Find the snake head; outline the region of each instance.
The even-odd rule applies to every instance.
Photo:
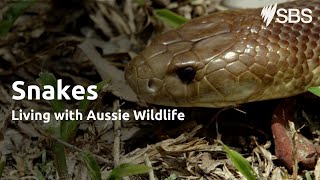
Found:
[[[233,61],[238,54],[226,51],[237,43],[238,34],[231,30],[231,26],[235,27],[235,25],[229,23],[229,19],[226,20],[218,16],[209,18],[198,18],[176,30],[169,31],[154,39],[150,45],[134,58],[130,62],[127,67],[125,73],[126,80],[136,93],[140,99],[150,103],[171,106],[195,106],[214,107],[225,106],[226,98],[224,93],[228,94],[233,93],[231,85],[237,83],[234,76],[220,71],[220,75],[212,72],[225,68],[228,64],[228,60]],[[218,92],[222,89],[223,92]]]
[[[319,62],[319,13],[319,1],[312,1],[314,6],[307,7],[313,10],[314,22],[310,24],[298,23],[294,24],[288,23],[283,24],[275,22],[266,27],[260,15],[261,9],[232,10],[220,12],[215,14],[194,19],[177,29],[166,32],[158,37],[129,63],[125,73],[126,79],[139,98],[149,103],[162,105],[173,106],[223,107],[236,105],[249,102],[286,97],[305,92],[309,86],[319,85],[320,79],[316,74],[320,73]],[[296,1],[283,7],[289,8],[292,6],[303,7],[303,1]]]

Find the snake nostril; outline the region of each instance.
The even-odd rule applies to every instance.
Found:
[[[153,93],[159,90],[160,86],[161,88],[162,81],[155,78],[151,78],[153,79],[149,79],[147,85],[149,91]]]
[[[156,90],[156,88],[155,83],[153,79],[151,79],[149,80],[147,86],[148,84],[148,88],[151,92],[155,92]]]

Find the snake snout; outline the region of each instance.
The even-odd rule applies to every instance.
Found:
[[[138,64],[137,61],[138,61],[136,56],[130,63],[127,67],[125,71],[125,78],[128,83],[133,90],[135,91],[139,98],[144,100],[148,102],[151,101],[151,102],[155,100],[160,91],[162,91],[163,87],[163,80],[160,79],[156,77],[155,76],[150,69],[149,66],[144,63]]]
[[[148,80],[147,85],[147,89],[150,93],[154,93],[158,91],[159,91],[159,90],[162,86],[162,81],[158,79],[154,78],[152,78]]]

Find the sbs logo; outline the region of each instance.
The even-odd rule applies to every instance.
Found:
[[[288,9],[281,8],[277,9],[277,2],[276,4],[263,7],[263,8],[261,12],[261,16],[266,24],[267,27],[271,22],[273,19],[275,15],[277,15],[276,22],[281,23],[296,23],[300,22],[300,21],[304,23],[308,23],[312,22],[312,15],[311,17],[312,12],[309,8],[299,9],[292,8]]]

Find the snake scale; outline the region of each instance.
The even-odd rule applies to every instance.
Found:
[[[177,29],[166,32],[154,39],[149,46],[128,63],[125,73],[126,79],[140,99],[153,104],[188,107],[192,106],[203,107],[227,107],[249,102],[293,96],[307,91],[308,87],[320,85],[320,0],[301,0],[279,4],[277,8],[308,8],[312,10],[312,22],[305,24],[301,22],[295,23],[279,23],[274,20],[267,26],[260,15],[261,9],[228,10],[193,19]]]

